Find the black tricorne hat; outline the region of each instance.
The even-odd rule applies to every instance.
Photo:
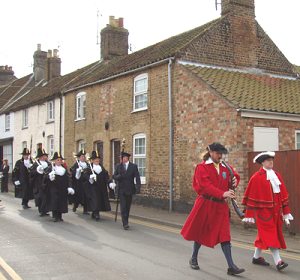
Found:
[[[40,148],[37,150],[37,154],[36,157],[38,158],[45,155],[48,156],[48,155],[45,151],[45,150]]]
[[[53,156],[51,160],[52,161],[57,159],[60,158],[63,160],[64,160],[63,156],[59,153],[61,152],[54,152]]]
[[[90,159],[95,160],[93,159],[100,158],[100,156],[98,152],[99,151],[92,151]]]
[[[76,155],[76,157],[79,157],[83,155],[86,155],[86,153],[84,149],[80,150]]]
[[[213,142],[212,144],[208,145],[207,149],[208,151],[212,151],[219,152],[223,154],[227,154],[228,152],[226,148],[221,144],[217,142]]]
[[[22,153],[20,154],[23,155],[30,155],[31,154],[28,148],[24,148]]]
[[[275,156],[275,152],[267,151],[268,152],[263,152],[259,154],[254,157],[253,161],[255,164],[255,162],[260,164],[267,159],[272,158],[276,157]]]
[[[122,159],[124,157],[129,157],[132,155],[130,153],[126,152],[122,152],[121,155]]]

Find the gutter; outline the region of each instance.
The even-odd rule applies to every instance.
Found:
[[[78,90],[86,87],[95,85],[99,83],[105,82],[119,77],[124,76],[128,74],[134,73],[150,67],[159,65],[169,61],[172,59],[174,59],[174,57],[170,57],[147,65],[131,70],[114,75],[107,78],[101,79],[94,82],[89,83],[73,88],[69,89],[65,91],[62,91],[62,94],[68,93],[69,92]]]
[[[63,94],[61,93],[59,98],[60,102],[60,115],[59,120],[60,118],[59,125],[59,150],[62,155],[62,106],[63,106],[62,102]]]
[[[172,113],[173,115],[172,106],[172,79],[171,74],[172,58],[169,58],[168,69],[168,92],[169,120],[169,169],[170,167],[169,176],[169,212],[172,212],[173,206],[173,178],[174,174],[173,161],[174,157],[173,154],[173,128]]]

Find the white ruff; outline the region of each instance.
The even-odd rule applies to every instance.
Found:
[[[25,160],[27,159],[24,159],[24,165],[28,168],[31,164],[29,159]]]
[[[94,169],[95,173],[100,174],[102,171],[102,169],[100,165],[97,165],[93,164],[93,171]]]
[[[40,161],[40,163],[44,169],[48,167],[48,163],[45,161]]]
[[[66,171],[65,168],[64,168],[61,166],[56,166],[54,167],[55,173],[56,175],[63,176],[64,175]]]
[[[280,187],[279,187],[281,183],[273,169],[265,169],[266,171],[267,176],[267,180],[269,180],[271,184],[273,189],[273,193],[280,193]]]
[[[83,162],[79,161],[79,165],[84,169],[88,168],[87,167],[87,163],[85,162]]]

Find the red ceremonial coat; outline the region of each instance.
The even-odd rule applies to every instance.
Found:
[[[187,240],[195,241],[202,245],[212,248],[219,243],[227,241],[230,241],[229,207],[226,201],[223,197],[224,192],[229,190],[230,174],[227,168],[221,164],[219,166],[220,170],[219,175],[213,163],[207,164],[204,160],[202,163],[198,164],[195,170],[193,181],[193,187],[198,195],[191,211],[181,231],[182,236]],[[233,171],[238,183],[240,179],[238,174]],[[218,201],[211,200],[216,198]]]
[[[280,193],[273,193],[273,189],[271,183],[267,178],[266,171],[262,168],[252,176],[246,189],[242,203],[246,208],[245,218],[254,218],[255,220],[258,232],[254,245],[260,249],[277,248],[285,249],[286,247],[283,234],[282,232],[283,216],[290,213],[290,209],[288,205],[288,192],[280,174],[275,172],[281,183],[280,186]]]

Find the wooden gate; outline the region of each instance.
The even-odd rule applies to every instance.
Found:
[[[285,184],[289,193],[289,205],[291,209],[291,213],[295,219],[291,223],[290,232],[295,233],[300,233],[300,150],[291,150],[289,151],[277,151],[275,156],[274,163],[274,169],[282,175]],[[248,156],[249,178],[262,166],[256,163],[253,163],[253,159],[259,152],[249,152]]]

